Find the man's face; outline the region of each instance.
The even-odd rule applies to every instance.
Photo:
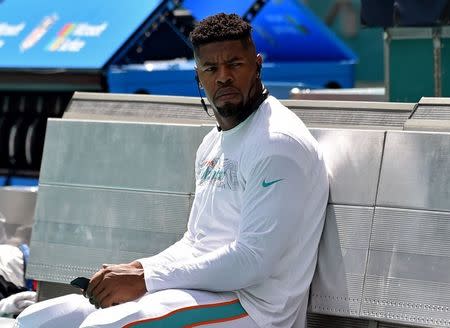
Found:
[[[224,119],[228,118],[231,119],[248,103],[249,99],[254,95],[257,84],[257,68],[261,63],[261,57],[256,55],[254,48],[249,44],[246,48],[240,40],[215,42],[203,45],[197,49],[196,54],[197,72],[201,83],[210,102],[214,105],[216,112],[216,116],[218,120],[217,113]]]

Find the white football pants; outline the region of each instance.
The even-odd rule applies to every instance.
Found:
[[[104,309],[96,309],[87,299],[80,295],[71,294],[37,303],[25,309],[18,317],[15,322],[15,328],[53,328],[90,327],[115,328],[119,327],[132,328],[160,328],[164,327],[175,328],[201,327],[216,328],[258,328],[256,324],[243,309],[234,293],[216,293],[194,290],[173,290],[160,291],[155,293],[145,295],[140,299]]]

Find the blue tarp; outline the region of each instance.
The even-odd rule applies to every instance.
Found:
[[[133,0],[129,1],[117,0],[77,0],[73,1],[61,0],[4,0],[0,4],[0,68],[40,68],[101,69],[108,61],[139,27],[163,1],[159,0]]]
[[[298,1],[292,0],[275,1],[271,0],[260,11],[252,22],[254,30],[254,40],[259,52],[265,56],[265,60],[273,62],[293,61],[297,62],[314,61],[318,62],[323,61],[356,61],[356,55],[339,39],[328,28],[322,21],[318,18],[304,5]]]
[[[251,21],[254,30],[253,37],[258,51],[264,55],[265,61],[275,62],[338,61],[346,61],[355,62],[357,57],[348,47],[329,30],[327,26],[304,5],[297,0],[269,0]],[[230,0],[226,1],[194,0],[185,0],[182,5],[191,11],[193,16],[198,20],[219,12],[243,14],[250,9],[255,1],[246,1]]]
[[[16,186],[38,186],[39,181],[35,178],[16,177],[14,176],[9,179],[9,180],[4,176],[0,176],[0,187],[1,187],[5,186],[8,181],[9,185]]]

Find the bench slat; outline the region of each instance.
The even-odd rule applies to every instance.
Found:
[[[387,134],[377,202],[378,206],[406,208],[441,211],[450,211],[450,133],[398,132],[390,130]]]
[[[374,206],[376,197],[378,179],[381,163],[383,144],[385,135],[385,131],[359,130],[327,129],[318,128],[309,129],[314,137],[318,140],[325,155],[325,160],[328,168],[331,172],[330,181],[330,197],[329,202],[335,204],[359,205],[364,206]]]
[[[108,188],[115,188],[137,190],[148,190],[168,192],[189,193],[194,191],[194,162],[196,150],[203,137],[211,128],[192,125],[162,125],[146,123],[95,122],[89,121],[63,120],[51,119],[48,124],[40,180],[41,184],[57,184],[79,186],[98,186]]]

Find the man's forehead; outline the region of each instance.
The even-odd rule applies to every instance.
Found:
[[[242,40],[228,40],[226,41],[221,41],[208,43],[200,46],[195,50],[195,58],[198,63],[208,62],[213,60],[217,60],[218,56],[220,56],[222,60],[241,59],[245,58],[251,55],[251,47],[245,47]]]

